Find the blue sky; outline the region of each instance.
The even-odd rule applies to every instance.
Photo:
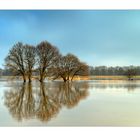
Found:
[[[17,11],[19,10],[11,11],[2,11],[1,9],[0,14],[0,68],[4,64],[4,60],[9,50],[16,42],[21,41],[21,42],[36,45],[44,40],[48,41],[59,48],[60,52],[64,55],[68,53],[72,53],[79,57],[83,61],[90,65],[95,66],[104,65],[108,66],[112,66],[135,65],[140,65],[140,11],[135,10],[127,11],[109,11],[105,10],[99,11],[94,10],[76,11],[64,10],[48,11],[39,11],[29,10]]]

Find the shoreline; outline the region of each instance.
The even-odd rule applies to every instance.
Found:
[[[133,77],[133,80],[127,80],[129,79],[125,76],[121,76],[117,75],[119,76],[77,76],[72,80],[75,81],[81,81],[86,80],[84,81],[88,80],[86,81],[91,80],[115,80],[130,81],[135,81],[140,80],[140,75]],[[18,80],[19,81],[23,79],[21,77],[17,77],[13,78],[13,76],[1,76],[0,79],[0,81],[14,81]],[[39,81],[35,78],[37,77],[32,77],[34,78],[31,80],[35,81]],[[48,81],[52,81],[54,80],[52,80],[48,78],[47,77],[45,81],[48,80]],[[62,79],[57,78],[59,79],[57,79],[53,81],[62,80]]]

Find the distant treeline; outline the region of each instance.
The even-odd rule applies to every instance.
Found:
[[[105,76],[110,75],[110,76],[113,75],[118,75],[122,76],[127,74],[125,73],[129,71],[127,70],[131,70],[135,71],[136,76],[137,75],[140,75],[140,66],[124,66],[120,67],[122,66],[110,67],[104,66],[100,66],[92,67],[94,66],[89,66],[89,75],[93,76],[95,75],[99,76],[97,75],[107,75]],[[0,75],[3,76],[12,76],[13,74],[13,72],[9,69],[0,69]],[[38,75],[37,71],[36,73],[35,71],[33,75],[35,76]]]
[[[10,69],[2,69],[1,67],[0,72],[0,76],[13,76],[14,74],[12,70]],[[33,75],[35,76],[39,74],[37,72],[36,73],[35,71]]]
[[[115,75],[121,75],[119,76],[124,75],[128,75],[128,72],[132,72],[131,73],[133,72],[133,75],[140,75],[140,66],[121,66],[123,67],[119,66],[113,67],[102,66],[98,66],[96,67],[90,67],[89,71],[90,75],[110,75],[108,76]]]

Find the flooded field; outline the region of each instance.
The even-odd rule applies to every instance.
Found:
[[[135,81],[103,80],[93,81],[85,81],[69,83],[65,83],[57,81],[53,82],[48,82],[41,84],[37,82],[23,84],[22,82],[13,82],[1,81],[0,88],[0,126],[140,126],[140,81]]]

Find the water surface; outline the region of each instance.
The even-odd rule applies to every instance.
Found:
[[[46,82],[42,84],[35,82],[31,84],[24,84],[21,82],[7,82],[1,81],[0,88],[0,126],[140,126],[140,81],[126,81],[100,80],[98,81],[85,81],[69,83],[65,83],[57,81],[53,82]]]

